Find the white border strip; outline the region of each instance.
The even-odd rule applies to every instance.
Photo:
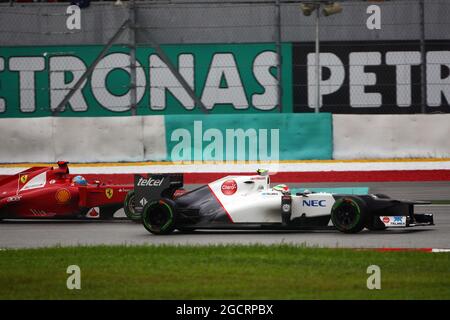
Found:
[[[336,162],[328,163],[318,162],[296,163],[262,164],[197,164],[175,165],[176,164],[164,165],[159,164],[151,165],[139,165],[97,166],[76,166],[70,167],[71,173],[78,174],[112,174],[110,173],[124,174],[148,172],[158,173],[167,172],[179,173],[194,172],[254,172],[260,168],[264,168],[274,172],[317,172],[338,171],[342,172],[361,171],[384,171],[391,170],[395,171],[406,170],[450,170],[450,161],[407,161],[403,162],[399,161],[391,162]],[[0,175],[6,175],[15,174],[26,169],[23,167],[0,167]]]

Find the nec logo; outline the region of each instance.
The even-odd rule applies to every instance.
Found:
[[[141,177],[138,182],[137,185],[138,186],[154,186],[156,187],[161,186],[161,185],[164,180],[164,178],[160,179],[155,179],[151,178],[147,179]]]
[[[326,200],[303,200],[302,206],[314,207],[323,207],[327,206],[325,204]]]

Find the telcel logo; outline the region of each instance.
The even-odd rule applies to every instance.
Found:
[[[312,207],[324,207],[326,206],[325,202],[327,201],[325,200],[303,200],[302,204],[303,206]]]
[[[151,178],[147,179],[141,177],[138,182],[137,185],[138,186],[153,186],[158,187],[156,186],[161,186],[161,185],[164,180],[164,178],[160,179],[155,179]]]

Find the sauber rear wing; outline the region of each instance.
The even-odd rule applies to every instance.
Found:
[[[176,190],[182,188],[184,184],[183,179],[183,174],[165,173],[161,174],[147,174],[143,175],[139,174],[134,174],[135,207],[136,211],[141,212],[145,204],[164,198],[172,198]]]

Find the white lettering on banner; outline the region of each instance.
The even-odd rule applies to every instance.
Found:
[[[270,141],[270,157],[268,153],[268,129],[249,129],[245,130],[241,128],[225,129],[225,138],[222,131],[216,128],[210,128],[203,131],[202,121],[194,121],[193,136],[190,131],[184,128],[179,128],[171,132],[171,142],[177,142],[171,150],[171,157],[172,161],[199,161],[203,160],[214,161],[256,160],[276,161],[279,160],[279,129],[270,129],[271,140]],[[204,142],[209,142],[205,147]],[[192,156],[192,144],[194,152]],[[223,153],[225,150],[225,157]]]
[[[1,113],[5,112],[6,106],[4,98],[0,97],[0,113]],[[4,70],[4,60],[1,56],[0,59],[0,72]]]
[[[42,57],[14,57],[9,60],[9,69],[12,71],[19,71],[20,95],[20,110],[23,112],[34,112],[36,108],[36,99],[35,94],[36,90],[35,85],[35,71],[43,71],[45,68],[45,59]]]
[[[427,52],[427,104],[431,107],[441,106],[443,96],[447,101],[447,103],[450,103],[450,51],[442,51],[438,52]],[[442,77],[441,68],[446,67],[448,75],[444,78]]]
[[[319,75],[320,83],[319,81],[320,91],[320,101],[319,106],[321,106],[323,96],[336,92],[343,84],[345,77],[345,70],[342,62],[339,57],[332,53],[320,53],[319,60],[320,64]],[[308,75],[308,104],[310,108],[315,108],[317,91],[316,73],[316,69],[315,53],[308,53],[307,60],[308,67],[307,71]],[[330,76],[327,80],[323,80],[322,73],[322,68],[328,68],[330,71]]]
[[[329,52],[320,52],[320,103],[335,94],[353,108],[376,108],[382,106],[383,99],[399,107],[410,108],[416,97],[413,93],[413,77],[417,77],[420,60],[420,51],[389,51],[385,53],[371,51],[349,53],[348,58]],[[237,55],[233,53],[217,53],[212,56],[210,65],[202,59],[197,61],[195,54],[187,53],[178,55],[178,70],[192,89],[197,89],[203,102],[208,109],[231,107],[238,110],[245,110],[253,107],[258,110],[271,110],[277,106],[277,78],[274,71],[277,65],[276,53],[266,50],[254,56],[251,66],[247,65],[237,64]],[[0,56],[0,72],[2,76],[0,91],[0,114],[13,111],[10,103],[17,101],[19,110],[24,113],[38,112],[48,107],[45,95],[49,93],[50,108],[54,111],[67,94],[87,69],[86,63],[79,57],[72,55],[61,55],[44,52],[42,56],[12,56],[7,58]],[[121,112],[130,110],[130,91],[122,73],[117,76],[120,80],[115,83],[107,77],[118,69],[125,73],[130,73],[129,55],[125,53],[112,53],[102,58],[93,71],[92,76],[87,78],[69,100],[68,105],[74,112],[83,112],[98,105],[90,99],[91,93],[98,102],[99,106],[115,112]],[[184,110],[192,110],[195,104],[187,92],[178,82],[170,70],[157,55],[151,54],[146,61],[150,66],[148,73],[139,62],[136,63],[137,89],[137,101],[141,101],[147,90],[149,95],[148,101],[141,106],[147,110],[166,110],[168,101],[176,99]],[[427,104],[431,107],[440,107],[450,103],[450,51],[428,51],[426,74]],[[306,75],[299,75],[307,80],[307,101],[300,103],[313,109],[316,100],[315,57],[314,53],[308,53],[306,59],[307,68]],[[395,79],[385,80],[385,75],[378,80],[375,72],[379,68],[392,68],[388,73],[395,72],[396,100],[391,102],[392,87],[386,85]],[[216,135],[212,133],[209,139],[213,140]],[[11,86],[18,90],[8,90]],[[367,66],[372,66],[369,73]],[[170,94],[174,99],[167,99]],[[247,76],[241,78],[245,71]]]
[[[421,56],[419,52],[404,51],[400,52],[386,52],[386,64],[396,66],[396,99],[398,107],[407,107],[411,106],[412,102],[411,93],[412,92],[411,87],[412,82],[411,75],[411,66],[421,64]]]
[[[278,79],[272,75],[270,71],[272,67],[276,66],[277,62],[277,56],[275,52],[270,51],[266,51],[258,55],[255,59],[253,65],[253,72],[257,81],[263,86],[264,92],[260,94],[254,94],[252,98],[252,103],[254,107],[260,110],[270,110],[277,106],[278,94],[277,87],[278,83]]]
[[[381,65],[381,52],[354,52],[349,54],[350,72],[349,70],[350,78],[350,106],[357,108],[380,107],[382,103],[382,98],[380,93],[365,93],[365,87],[376,85],[376,75],[373,73],[365,72],[365,66],[372,66]]]
[[[86,66],[82,60],[75,56],[61,56],[57,57],[49,57],[50,73],[50,100],[51,110],[55,110],[70,90],[81,77],[86,70]],[[88,108],[87,104],[81,90],[86,83],[86,79],[79,88],[73,95],[69,101],[69,103],[73,111],[86,111]],[[72,77],[72,81],[66,82],[66,73],[70,73]],[[65,111],[65,106],[63,106],[61,111]]]
[[[369,30],[380,30],[381,28],[381,8],[377,5],[371,5],[367,7],[366,12],[368,14],[372,14],[367,18],[366,25]]]
[[[116,112],[122,112],[130,109],[130,91],[128,86],[127,93],[119,96],[111,93],[106,83],[107,78],[110,73],[111,72],[116,69],[120,69],[124,70],[128,73],[130,73],[130,58],[128,54],[122,53],[113,53],[104,57],[98,64],[92,73],[91,82],[92,91],[96,99],[101,105],[109,110]],[[137,103],[141,100],[145,92],[146,81],[145,78],[145,74],[142,67],[138,61],[136,61],[136,99]]]
[[[195,105],[194,101],[173,74],[168,67],[156,54],[152,54],[149,59],[150,85],[150,105],[153,110],[164,110],[166,107],[166,91],[171,92],[174,97],[188,110],[192,110]],[[194,56],[191,54],[181,54],[178,58],[178,70],[181,75],[189,85],[191,89],[194,89]]]
[[[81,9],[76,5],[70,5],[66,10],[66,12],[69,16],[66,21],[66,25],[67,29],[72,30],[76,29],[79,30],[81,29]]]
[[[232,104],[235,109],[247,109],[249,106],[243,85],[241,80],[236,62],[233,54],[229,53],[214,54],[212,61],[207,77],[201,100],[207,109],[212,109],[217,104]],[[225,81],[225,87],[221,87],[223,81]]]

